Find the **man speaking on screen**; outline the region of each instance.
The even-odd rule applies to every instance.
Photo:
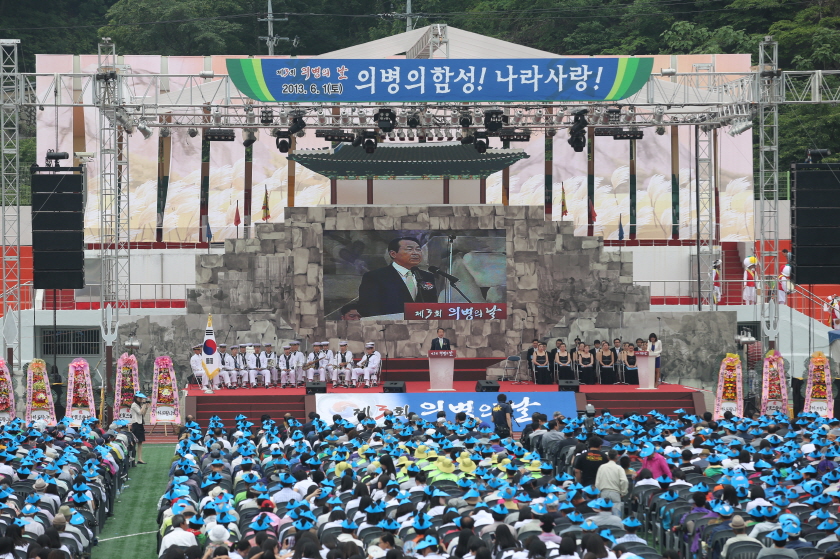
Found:
[[[421,302],[431,303],[438,302],[434,274],[418,269],[422,259],[422,249],[418,240],[411,237],[399,237],[388,243],[388,253],[392,261],[390,265],[364,273],[359,289],[358,310],[364,316],[374,316],[392,314],[404,314],[404,303]]]

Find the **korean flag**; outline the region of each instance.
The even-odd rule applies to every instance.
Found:
[[[206,326],[205,336],[202,348],[202,366],[209,379],[213,379],[220,371],[220,366],[221,360],[218,354],[217,345],[215,339],[212,323],[212,315],[208,315],[207,328]]]

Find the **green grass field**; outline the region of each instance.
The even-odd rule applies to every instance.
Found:
[[[128,486],[119,497],[115,507],[114,516],[108,519],[102,532],[99,536],[101,543],[92,549],[92,559],[110,559],[127,558],[150,559],[157,557],[156,538],[154,533],[134,536],[132,534],[154,531],[158,528],[156,504],[166,488],[173,450],[173,444],[145,444],[143,451],[146,465],[140,465],[130,470]]]

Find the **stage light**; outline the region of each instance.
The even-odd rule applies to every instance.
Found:
[[[661,106],[656,106],[654,110],[653,122],[658,125],[662,124],[664,116],[665,111],[665,107]]]
[[[420,124],[420,117],[419,113],[415,112],[408,116],[407,123],[408,127],[413,129],[418,127]]]
[[[371,154],[375,152],[377,145],[376,140],[372,138],[368,138],[364,140],[364,149],[366,153]]]
[[[221,111],[219,107],[217,107],[213,109],[212,114],[213,121],[216,125],[221,124],[222,118]]]
[[[461,113],[460,118],[459,116],[458,123],[461,128],[469,128],[472,124],[472,118],[469,114],[465,113]]]
[[[585,115],[587,111],[586,109],[580,109],[574,113],[573,125],[569,130],[570,138],[569,136],[568,142],[575,152],[582,152],[586,146],[586,127],[588,123]]]
[[[751,129],[753,124],[751,120],[740,120],[733,123],[728,132],[729,135],[733,137],[739,135],[748,130]]]
[[[256,142],[256,133],[254,129],[243,129],[243,141],[242,143],[245,148],[249,147]]]
[[[806,163],[820,163],[823,158],[831,155],[831,150],[827,149],[807,149],[806,152]]]
[[[351,143],[352,147],[359,147],[361,146],[363,141],[363,137],[361,135],[357,134],[358,135],[355,135]]]
[[[776,78],[780,77],[782,73],[780,69],[775,69],[777,70],[765,70],[761,72],[760,73],[760,77],[763,78]]]
[[[189,137],[194,138],[198,135],[198,130],[195,128],[188,128],[187,132],[189,136]]]
[[[507,120],[507,118],[502,110],[494,109],[484,111],[485,127],[487,131],[492,132],[498,131],[503,127]]]
[[[205,70],[199,72],[199,77],[205,79],[210,79],[214,78],[214,72],[211,70]]]
[[[289,128],[289,134],[296,134],[299,132],[303,131],[306,126],[304,119],[300,116],[296,116],[292,118],[290,127]]]
[[[390,109],[380,109],[375,116],[375,120],[378,128],[383,132],[387,133],[393,131],[396,118],[395,113]]]
[[[208,141],[235,141],[235,132],[233,129],[215,128],[211,128],[206,131],[204,138]]]
[[[672,76],[676,75],[677,71],[676,69],[670,68],[662,68],[660,72],[662,76]]]
[[[122,126],[125,132],[129,134],[133,134],[135,130],[135,126],[133,121],[130,116],[127,112],[123,107],[117,107],[115,110],[115,119],[117,123]]]
[[[352,142],[356,135],[340,130],[324,129],[322,130],[317,130],[314,136],[333,142]]]
[[[546,129],[546,135],[549,137],[553,137],[556,135],[557,131],[557,130],[553,128],[548,128],[550,129]]]
[[[666,132],[666,130],[664,126],[657,126],[655,130],[655,132],[656,134],[661,136],[665,134]]]
[[[261,113],[260,120],[261,124],[268,126],[273,124],[274,115],[272,108],[262,108]]]
[[[612,136],[614,140],[639,140],[643,139],[643,131],[639,130],[628,130],[626,131],[622,130]]]
[[[614,125],[619,123],[621,119],[621,109],[617,107],[611,107],[606,110],[607,115],[608,119],[608,124]]]
[[[488,147],[488,133],[485,131],[476,131],[474,135],[474,146],[478,153],[481,154],[485,153]]]
[[[524,131],[517,131],[514,129],[504,129],[500,131],[499,136],[500,140],[505,141],[512,142],[523,141],[525,142],[530,141],[530,132],[526,130]]]
[[[153,134],[152,130],[148,127],[144,121],[140,121],[137,125],[137,129],[147,141]]]
[[[475,138],[476,137],[471,134],[464,136],[460,139],[462,145],[467,145],[472,144],[475,142]]]
[[[290,142],[291,134],[287,131],[283,131],[277,130],[275,134],[275,141],[276,147],[280,153],[288,153],[290,148]]]
[[[170,136],[171,134],[171,129],[168,127],[162,127],[159,132],[160,136],[161,137],[165,138]]]

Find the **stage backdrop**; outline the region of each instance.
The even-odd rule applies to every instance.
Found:
[[[501,318],[505,309],[507,277],[506,270],[505,230],[451,230],[435,231],[419,230],[371,231],[350,230],[324,231],[323,248],[324,284],[324,312],[328,320],[352,320],[389,314],[388,303],[393,307],[393,319],[418,319],[413,312],[402,317],[402,301],[390,301],[389,295],[395,294],[370,289],[384,284],[402,281],[392,268],[389,244],[393,241],[406,237],[417,241],[406,240],[401,242],[415,247],[416,260],[412,264],[420,269],[418,287],[426,303],[475,303],[483,318]],[[444,277],[426,272],[431,265],[459,279],[456,284],[468,299],[451,288]],[[437,308],[433,305],[426,309],[440,318],[452,318],[449,308]],[[485,303],[499,309],[488,316],[482,309]],[[462,310],[466,307],[456,305],[451,308]],[[429,319],[423,314],[419,319]]]
[[[385,410],[390,410],[397,415],[406,415],[412,411],[428,421],[434,421],[438,411],[445,411],[451,420],[456,413],[464,412],[492,426],[491,407],[497,400],[498,393],[425,393],[347,394],[332,393],[316,395],[316,410],[322,418],[330,418],[337,413],[344,418],[351,418],[361,411],[381,423]],[[520,431],[531,422],[531,413],[540,412],[551,418],[555,410],[567,417],[575,417],[577,412],[574,392],[540,392],[531,394],[520,393],[508,394],[514,413],[513,431]]]

